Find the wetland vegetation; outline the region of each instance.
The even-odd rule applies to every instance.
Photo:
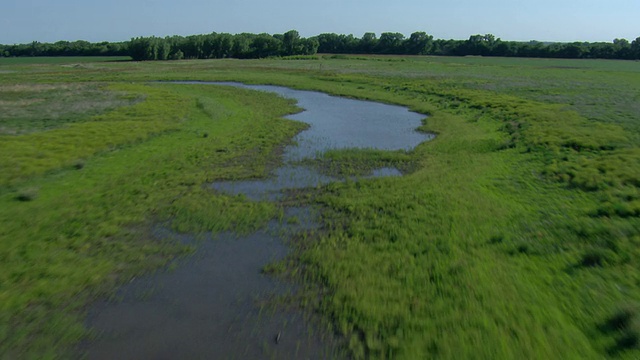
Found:
[[[154,62],[95,62],[0,59],[0,325],[0,354],[7,357],[65,357],[86,334],[82,321],[88,302],[112,294],[117,285],[191,250],[178,242],[158,239],[150,229],[160,223],[178,232],[200,234],[232,230],[248,234],[283,214],[277,204],[213,192],[205,185],[217,181],[265,177],[279,162],[280,149],[305,126],[282,116],[299,111],[291,100],[245,89],[164,83],[156,81],[229,81],[277,85],[406,106],[429,117],[420,129],[438,136],[408,152],[335,150],[315,161],[327,173],[361,174],[381,164],[398,166],[406,176],[330,183],[300,195],[296,200],[321,207],[323,230],[293,240],[294,252],[280,263],[269,265],[269,271],[291,277],[309,286],[300,303],[321,315],[344,342],[344,348],[353,358],[585,358],[637,358],[640,354],[640,107],[640,68],[632,61],[377,56],[346,55],[282,60],[217,60]]]

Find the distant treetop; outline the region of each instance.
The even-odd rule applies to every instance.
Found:
[[[257,34],[243,33],[239,34],[215,33],[202,35],[158,37],[137,37],[125,42],[109,42],[91,43],[84,41],[45,43],[33,42],[29,44],[9,45],[0,45],[0,57],[37,56],[130,56],[136,61],[151,60],[207,59],[218,58],[259,58],[285,56],[312,55],[318,53],[351,54],[387,54],[410,55],[483,56],[565,58],[633,59],[640,59],[640,36],[631,42],[625,39],[614,39],[611,43],[601,42],[546,43],[535,41],[526,42],[504,41],[491,34],[473,35],[466,40],[436,40],[425,32],[414,32],[406,39],[402,33],[384,32],[378,38],[375,33],[367,32],[360,38],[345,34],[326,33],[303,39],[295,29],[282,34]]]

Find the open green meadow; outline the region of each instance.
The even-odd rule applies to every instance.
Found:
[[[349,181],[312,189],[298,198],[322,208],[324,227],[320,232],[292,241],[296,251],[283,262],[269,267],[308,285],[301,302],[324,318],[352,358],[533,359],[636,359],[640,357],[640,63],[631,61],[323,55],[277,59],[132,62],[58,58],[54,60],[0,59],[0,358],[65,358],[73,355],[74,346],[87,335],[82,319],[91,300],[111,295],[117,286],[193,250],[176,241],[156,239],[152,230],[159,223],[184,234],[234,230],[245,234],[282,215],[279,205],[213,192],[205,185],[214,181],[265,177],[279,162],[280,149],[305,125],[281,117],[300,110],[291,101],[269,94],[234,88],[163,83],[170,80],[234,81],[278,85],[402,105],[429,116],[421,129],[438,135],[410,152],[332,150],[316,163],[330,173],[359,174],[376,165],[397,165],[406,176]]]

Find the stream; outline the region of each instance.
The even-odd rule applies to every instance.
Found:
[[[253,359],[264,358],[287,359],[295,358],[324,359],[338,357],[338,347],[333,335],[314,330],[313,324],[298,311],[268,305],[268,300],[278,296],[295,293],[296,286],[262,273],[263,266],[283,258],[290,252],[285,241],[300,232],[320,227],[319,215],[310,207],[284,207],[284,219],[297,218],[295,223],[273,220],[263,229],[247,236],[232,233],[210,234],[202,241],[196,241],[192,236],[176,234],[159,227],[155,235],[159,238],[173,237],[197,246],[194,256],[176,261],[175,268],[140,277],[120,288],[113,301],[101,301],[92,305],[85,324],[99,335],[95,340],[82,345],[81,350],[89,359]],[[294,144],[284,148],[283,164],[266,179],[216,182],[209,185],[216,191],[232,194],[244,194],[248,199],[275,201],[284,199],[284,189],[303,189],[346,179],[323,174],[313,167],[301,165],[300,160],[312,159],[330,149],[365,148],[388,150],[411,150],[420,143],[431,139],[433,135],[416,132],[425,116],[409,111],[403,107],[337,97],[317,92],[296,90],[275,86],[232,83],[178,82],[182,84],[209,84],[219,86],[234,86],[275,93],[281,96],[295,99],[304,111],[286,118],[306,122],[311,126],[294,137]],[[375,177],[402,175],[396,168],[379,168],[359,180]]]

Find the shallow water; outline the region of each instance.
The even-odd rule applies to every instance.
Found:
[[[344,181],[344,178],[330,176],[322,174],[318,170],[308,166],[290,165],[286,165],[274,170],[269,178],[263,179],[236,181],[222,181],[211,184],[211,188],[230,194],[243,194],[248,198],[254,200],[268,200],[270,201],[281,200],[285,195],[282,190],[291,189],[298,189],[314,187],[338,181]],[[380,177],[402,176],[401,172],[394,168],[385,167],[373,170],[369,176],[357,177],[351,177],[352,180]]]
[[[291,359],[296,358],[321,359],[338,357],[334,338],[317,331],[297,312],[265,305],[269,299],[296,291],[294,286],[262,274],[263,266],[286,257],[289,250],[285,243],[293,235],[319,226],[315,212],[310,208],[288,207],[283,218],[296,218],[295,224],[271,221],[267,228],[245,237],[225,232],[199,242],[194,256],[178,262],[173,271],[165,271],[137,279],[122,287],[116,297],[118,301],[105,301],[95,304],[89,312],[87,325],[100,335],[97,340],[83,344],[81,351],[93,359],[160,359],[193,358],[254,359],[261,358]],[[249,199],[275,201],[284,197],[282,190],[311,187],[345,179],[323,175],[313,168],[301,165],[300,160],[314,157],[327,150],[359,147],[389,150],[410,149],[433,136],[415,131],[424,117],[401,107],[335,97],[320,93],[294,90],[280,87],[221,83],[228,85],[275,92],[286,97],[294,98],[305,111],[288,117],[311,125],[294,138],[296,145],[286,147],[283,154],[284,164],[265,179],[212,183],[211,188],[227,193],[246,195]],[[400,176],[400,172],[393,168],[375,169],[369,177]],[[179,237],[165,229],[157,229],[157,237]],[[196,241],[189,236],[182,236],[183,241],[191,243]]]
[[[296,229],[284,228],[278,221],[272,221],[266,229],[241,238],[231,233],[223,233],[198,242],[197,253],[192,257],[178,262],[176,268],[140,278],[122,287],[116,296],[117,301],[106,301],[95,304],[88,316],[88,323],[101,335],[97,341],[85,344],[84,349],[92,359],[187,359],[213,358],[228,359],[293,358],[316,359],[334,358],[335,352],[330,339],[325,339],[318,333],[310,333],[305,320],[298,313],[269,305],[265,302],[277,295],[285,295],[295,290],[293,286],[261,273],[264,265],[283,258],[289,250],[282,240],[285,233],[314,227],[314,223],[308,221],[295,224]],[[305,219],[312,219],[307,209],[289,208],[284,216]],[[168,230],[159,228],[159,238],[167,235]],[[187,237],[183,241],[194,242]]]
[[[310,124],[310,128],[298,134],[294,139],[297,145],[285,148],[284,161],[297,161],[307,158],[311,158],[330,149],[361,148],[368,148],[384,150],[410,150],[422,142],[431,139],[434,135],[415,131],[421,125],[425,115],[413,112],[404,107],[368,101],[357,100],[332,96],[320,92],[296,90],[283,87],[267,85],[248,85],[230,82],[182,82],[186,84],[203,84],[226,85],[276,93],[281,96],[297,100],[297,104],[306,111],[285,117]]]
[[[268,179],[224,182],[213,183],[211,188],[233,194],[245,194],[248,198],[256,200],[279,200],[283,195],[280,190],[313,187],[345,179],[327,176],[312,167],[300,165],[299,162],[305,159],[314,158],[329,150],[335,149],[364,148],[384,150],[410,150],[422,142],[431,139],[433,135],[416,131],[425,116],[411,111],[403,107],[371,102],[337,97],[317,92],[296,90],[283,87],[266,85],[250,85],[228,82],[215,83],[199,82],[185,82],[189,84],[206,84],[225,85],[272,92],[284,97],[296,99],[298,106],[306,110],[299,113],[287,116],[287,118],[307,123],[311,126],[294,137],[295,144],[285,147],[283,155],[284,165],[272,172]],[[381,168],[373,171],[371,175],[360,178],[391,176],[401,176],[400,172],[393,168]]]

